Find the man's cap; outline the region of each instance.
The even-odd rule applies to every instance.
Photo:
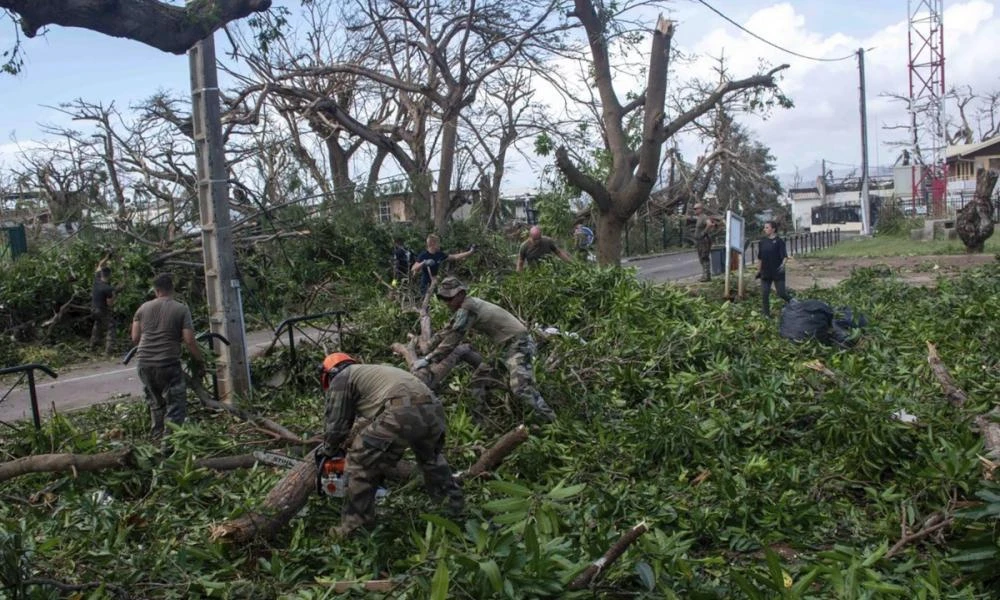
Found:
[[[436,292],[438,296],[449,299],[454,297],[460,293],[460,292],[467,291],[467,287],[459,280],[455,277],[449,276],[444,279],[439,285]]]

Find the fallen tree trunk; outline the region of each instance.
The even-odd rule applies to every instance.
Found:
[[[601,558],[593,562],[568,585],[568,590],[580,590],[586,588],[604,569],[615,561],[644,533],[649,529],[643,521],[632,528],[620,537]]]
[[[212,527],[209,535],[213,541],[218,540],[240,544],[256,539],[269,539],[282,529],[305,504],[310,494],[314,492],[317,469],[313,457],[316,450],[313,450],[297,465],[288,472],[267,495],[258,510],[249,512],[243,516]]]
[[[243,516],[212,527],[210,533],[211,539],[234,543],[244,543],[257,539],[268,539],[285,527],[292,517],[304,506],[314,489],[316,469],[313,457],[314,449],[284,476],[269,493],[258,509]],[[454,475],[457,479],[464,480],[481,475],[496,466],[519,445],[529,438],[525,427],[521,425],[503,436],[490,448],[479,459],[467,472]],[[387,473],[387,477],[403,480],[409,479],[418,469],[413,463],[401,461],[393,470]]]
[[[9,462],[0,464],[0,482],[6,481],[15,477],[31,473],[70,471],[74,473],[96,471],[112,468],[135,467],[135,462],[132,447],[93,455],[81,455],[65,453],[36,455],[19,458]]]

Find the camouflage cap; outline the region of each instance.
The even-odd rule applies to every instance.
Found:
[[[460,292],[467,291],[467,288],[461,281],[454,277],[448,276],[439,285],[436,292],[438,296],[449,299],[454,297],[460,293]]]

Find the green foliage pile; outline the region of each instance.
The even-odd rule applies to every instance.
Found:
[[[95,598],[127,591],[135,597],[332,598],[334,581],[391,578],[399,583],[392,598],[789,598],[990,598],[1000,584],[1000,485],[981,478],[982,442],[969,423],[1000,399],[1000,264],[982,268],[931,289],[912,288],[872,270],[861,270],[838,288],[802,294],[865,312],[872,324],[852,350],[786,342],[748,303],[729,304],[689,295],[682,287],[639,284],[628,271],[557,263],[514,276],[493,276],[472,283],[474,294],[508,307],[526,321],[573,335],[550,335],[541,346],[536,371],[542,393],[560,416],[556,423],[537,430],[488,479],[466,482],[467,514],[453,521],[439,516],[416,482],[391,485],[374,532],[335,544],[326,533],[338,522],[339,502],[314,497],[275,542],[232,548],[210,540],[210,526],[253,509],[285,472],[269,467],[219,474],[193,467],[197,458],[249,452],[260,447],[259,430],[195,408],[189,422],[171,437],[176,450],[165,460],[141,440],[148,420],[140,404],[117,405],[50,420],[39,435],[27,428],[0,441],[3,459],[43,452],[94,452],[136,442],[140,465],[134,469],[72,476],[30,475],[5,483],[0,519],[0,585],[34,598],[59,597],[53,586],[17,587],[26,579],[48,577],[71,583],[102,582]],[[475,423],[461,371],[441,393],[449,416],[448,458],[457,470],[469,466],[487,444],[528,416],[520,405],[494,410],[485,424]],[[361,332],[355,350],[369,361],[393,361],[386,347],[416,329],[415,317],[388,299],[375,299],[353,315]],[[289,388],[256,396],[255,409],[305,435],[321,430],[322,400],[317,390]],[[567,592],[566,583],[640,521],[651,529],[604,572],[593,591]],[[927,365],[925,341],[931,340],[971,402],[959,410],[948,403]],[[887,555],[901,534],[943,509],[956,517],[951,526]],[[918,417],[913,424],[892,417],[900,409]],[[439,326],[448,315],[436,305],[433,318]]]

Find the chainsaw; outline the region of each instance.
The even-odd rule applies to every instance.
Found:
[[[346,494],[349,479],[346,468],[346,455],[326,458],[319,466],[316,476],[316,486],[317,494],[327,497],[338,498],[343,498]],[[254,451],[253,457],[260,462],[274,466],[291,468],[299,465],[304,461],[282,454],[260,451]],[[389,493],[385,488],[379,487],[376,491],[376,500],[381,499]]]

